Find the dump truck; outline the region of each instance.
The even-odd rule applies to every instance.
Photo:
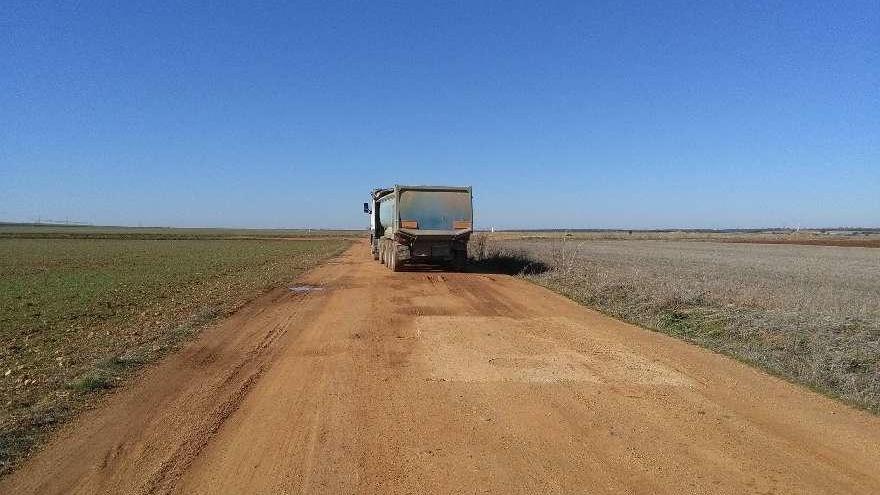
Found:
[[[373,258],[384,264],[393,271],[399,271],[406,265],[423,264],[444,265],[457,270],[464,270],[467,259],[467,244],[473,231],[473,204],[471,187],[426,186],[412,186],[396,185],[392,188],[380,188],[372,191],[370,203],[364,203],[364,213],[370,214],[370,239]]]

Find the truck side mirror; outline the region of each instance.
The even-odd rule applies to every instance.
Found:
[[[363,202],[363,210],[365,214],[370,214],[371,212],[369,207],[369,203],[365,202],[364,204]]]

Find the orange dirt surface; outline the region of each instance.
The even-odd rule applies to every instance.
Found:
[[[876,493],[880,483],[880,419],[701,348],[603,316],[545,289],[516,278],[495,274],[416,272],[393,273],[371,260],[366,242],[359,242],[342,256],[308,273],[297,283],[321,286],[318,291],[275,290],[216,326],[68,425],[42,450],[0,483],[0,494],[178,493],[182,494],[379,493]]]

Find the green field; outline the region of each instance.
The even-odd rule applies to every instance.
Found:
[[[92,401],[101,390],[111,388],[140,366],[162,356],[215,319],[233,311],[266,290],[289,283],[300,273],[349,246],[353,233],[293,231],[255,231],[203,229],[158,229],[159,233],[146,229],[44,228],[12,228],[0,228],[0,400],[0,474],[10,468],[12,461],[28,451],[45,433]]]
[[[116,239],[185,240],[183,239],[202,240],[218,239],[222,240],[265,239],[302,239],[356,237],[362,235],[363,231],[330,230],[320,229],[252,229],[136,227],[21,224],[0,223],[0,238],[38,238],[42,239],[55,238]]]

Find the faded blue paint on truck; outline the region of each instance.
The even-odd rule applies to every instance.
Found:
[[[393,227],[396,213],[395,202],[396,204],[396,197],[390,194],[378,202],[378,216],[379,224],[383,229],[387,229]]]
[[[417,221],[417,227],[413,230],[454,230],[454,222],[459,221],[472,222],[472,216],[471,195],[469,191],[463,190],[448,191],[436,190],[410,190],[402,189],[399,195],[399,220],[404,221]]]

